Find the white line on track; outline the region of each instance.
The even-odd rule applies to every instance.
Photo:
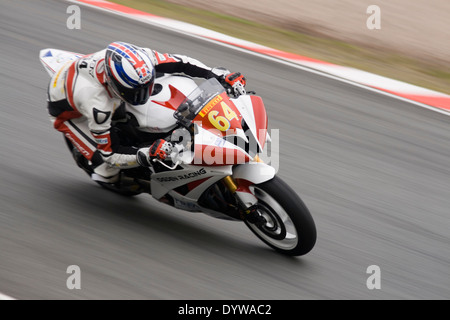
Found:
[[[0,294],[0,300],[16,300],[16,299],[1,293]]]
[[[450,116],[450,111],[448,111],[405,98],[396,95],[391,93],[362,84],[321,71],[297,64],[293,62],[287,61],[280,58],[270,56],[233,45],[221,42],[221,41],[212,39],[197,35],[153,21],[149,20],[144,17],[139,17],[128,14],[107,9],[75,0],[66,0],[69,2],[75,3],[97,9],[106,12],[121,16],[157,27],[179,33],[191,37],[209,42],[235,50],[256,56],[265,59],[279,63],[298,69],[348,84],[361,88],[408,103],[436,112],[449,116]]]

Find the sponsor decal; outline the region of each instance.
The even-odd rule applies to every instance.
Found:
[[[69,133],[65,133],[65,135],[79,151],[87,158],[89,158],[90,154],[90,152],[83,148]]]
[[[178,181],[182,180],[195,178],[199,176],[203,175],[207,173],[205,169],[203,168],[201,168],[201,169],[197,171],[184,174],[176,176],[165,177],[161,177],[155,178],[160,182],[169,182]]]
[[[96,143],[99,144],[108,144],[108,138],[95,138]]]
[[[66,66],[70,61],[66,63],[58,72],[55,78],[54,77],[53,88],[56,88],[57,84],[57,82],[62,72],[66,70],[65,69]],[[59,61],[58,62],[59,64]]]
[[[224,138],[218,137],[217,137],[213,144],[216,146],[220,147],[221,148],[225,147],[226,140],[222,139]]]
[[[141,68],[142,75],[140,76],[141,78],[139,80],[141,84],[145,84],[146,83],[150,80],[151,80],[152,76],[151,73],[150,74],[146,73],[148,72],[146,71],[151,72],[149,70],[144,70],[143,72]]]
[[[212,100],[201,110],[199,114],[203,117],[207,114],[208,114],[210,110],[220,102],[224,99],[223,98],[221,95],[218,95]]]
[[[180,180],[176,177],[157,177],[159,178],[155,178],[160,182],[168,182],[176,181]]]
[[[175,202],[175,207],[181,209],[187,210],[190,211],[195,211],[200,210],[198,206],[195,203],[183,201],[176,198],[174,198]]]

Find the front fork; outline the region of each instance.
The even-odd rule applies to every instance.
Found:
[[[244,180],[239,180],[237,181],[230,176],[228,176],[223,179],[223,181],[229,190],[237,199],[242,208],[246,210],[255,205],[259,201],[256,197],[251,191],[249,187],[254,183]]]
[[[250,186],[262,183],[272,179],[275,175],[276,171],[273,167],[263,163],[256,158],[256,161],[239,165],[233,169],[233,175],[223,178],[224,183],[237,200],[241,209],[241,215],[244,220],[255,223],[261,222],[261,217],[258,212],[257,209],[258,200],[254,193],[251,193]]]
[[[226,176],[228,177],[223,178],[223,182],[229,190],[234,196],[239,204],[239,209],[242,220],[246,220],[252,223],[259,223],[264,224],[265,220],[259,214],[257,210],[257,204],[258,200],[254,194],[252,193],[247,184],[248,183],[241,180],[239,184],[230,176]]]

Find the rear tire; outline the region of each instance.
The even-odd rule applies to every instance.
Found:
[[[261,184],[255,185],[252,188],[256,197],[258,198],[257,211],[265,218],[266,222],[262,225],[245,222],[252,232],[265,243],[277,251],[290,256],[297,256],[304,255],[311,251],[315,244],[317,236],[315,224],[309,210],[297,194],[282,180],[276,176],[274,178]]]

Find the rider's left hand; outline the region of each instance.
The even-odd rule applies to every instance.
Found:
[[[154,142],[150,148],[149,152],[149,156],[154,159],[165,160],[171,153],[173,149],[173,144],[163,139],[159,139]]]
[[[246,79],[241,73],[237,72],[232,72],[225,76],[224,80],[226,84],[230,86],[232,89],[234,94],[236,95],[240,95],[245,94],[245,91]]]

